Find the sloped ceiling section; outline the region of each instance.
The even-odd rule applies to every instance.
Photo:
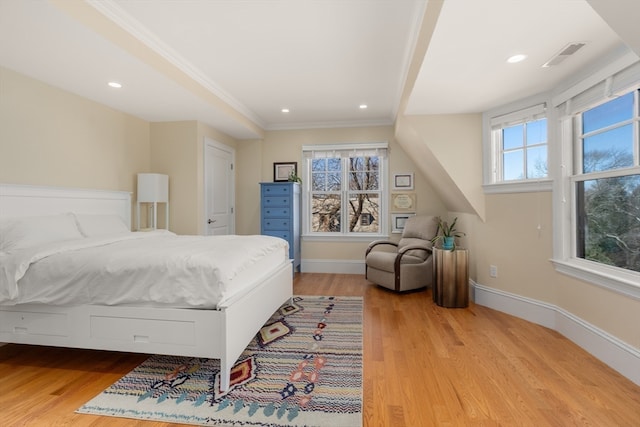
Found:
[[[477,126],[478,132],[467,139],[458,138],[468,131],[451,127],[451,137],[443,132],[448,113],[458,115],[460,121],[471,130],[475,125],[464,118],[466,112],[479,118],[481,113],[511,102],[548,91],[588,68],[611,52],[633,50],[640,53],[640,28],[636,22],[640,12],[640,2],[636,0],[613,2],[606,0],[559,1],[555,0],[524,1],[492,0],[473,2],[462,0],[446,0],[439,8],[428,6],[422,22],[435,22],[430,26],[423,25],[419,40],[428,40],[428,46],[422,46],[423,52],[415,52],[409,72],[398,117],[395,124],[395,134],[399,144],[414,158],[421,171],[430,180],[449,211],[476,214],[484,220],[485,203],[482,184],[482,145],[481,126]],[[541,66],[570,42],[586,42],[585,47],[558,66],[546,68]],[[506,64],[506,58],[515,53],[528,54],[527,60],[517,64]],[[452,161],[451,153],[459,153],[458,162]],[[449,142],[449,148],[444,147],[442,142]],[[466,161],[472,156],[474,163]],[[419,71],[414,70],[419,62]]]
[[[617,34],[624,41],[626,45],[640,57],[640,26],[639,22],[640,16],[640,1],[636,0],[619,0],[615,1],[607,0],[587,0],[590,5]]]
[[[204,77],[194,78],[197,72],[190,72],[188,66],[177,59],[168,48],[161,46],[152,34],[147,32],[120,9],[115,3],[95,1],[87,2],[59,0],[49,0],[55,5],[94,33],[111,42],[114,46],[131,55],[131,58],[141,62],[149,67],[144,77],[156,75],[167,80],[166,90],[176,87],[176,98],[187,98],[186,111],[192,112],[208,123],[222,131],[231,135],[253,138],[263,136],[263,124],[249,111],[229,97],[224,99],[220,96],[221,90],[213,87],[213,83]],[[199,109],[195,110],[188,106],[188,102],[195,102]],[[160,105],[167,103],[166,93],[159,101]]]

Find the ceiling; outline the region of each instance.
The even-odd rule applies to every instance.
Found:
[[[266,130],[282,129],[393,124],[397,114],[477,113],[551,88],[610,52],[628,49],[640,53],[640,38],[634,18],[640,15],[640,1],[625,0],[557,0],[183,0],[49,0],[0,0],[0,65],[149,121],[200,120],[237,139],[260,138]],[[570,42],[587,42],[584,47],[556,67],[540,67]],[[525,62],[506,64],[506,58],[517,53],[527,54]],[[109,80],[122,83],[121,90],[107,87]]]

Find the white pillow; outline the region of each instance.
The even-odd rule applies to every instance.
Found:
[[[74,216],[70,213],[47,216],[42,216],[7,218],[0,220],[0,252],[10,252],[50,243],[84,238],[77,226]]]
[[[105,215],[83,214],[75,214],[80,232],[86,237],[92,237],[118,234],[130,232],[130,230],[122,218],[117,215]]]

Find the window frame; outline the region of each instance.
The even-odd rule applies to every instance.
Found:
[[[483,113],[483,189],[486,194],[517,193],[548,191],[552,191],[553,181],[551,163],[551,143],[553,132],[553,126],[547,106],[548,102],[547,95],[543,94],[521,100],[517,102]],[[547,177],[527,178],[520,180],[502,180],[502,130],[508,127],[537,120],[546,118],[547,126],[546,150],[547,154]],[[523,154],[524,161],[527,155]],[[526,145],[522,148],[526,151]]]
[[[578,257],[577,239],[578,205],[577,187],[579,182],[602,178],[640,174],[640,114],[638,105],[640,93],[636,94],[634,110],[634,166],[604,171],[583,173],[581,118],[584,112],[610,101],[612,96],[625,94],[640,89],[640,62],[636,63],[635,82],[619,87],[615,93],[611,91],[611,76],[600,82],[595,82],[587,89],[592,92],[597,83],[601,83],[605,89],[599,96],[588,95],[589,102],[582,102],[580,107],[572,111],[565,111],[571,108],[570,96],[554,102],[555,119],[558,123],[555,136],[559,142],[555,155],[560,159],[554,167],[559,178],[554,184],[554,243],[552,263],[557,271],[570,276],[634,298],[640,298],[640,273],[634,271],[597,262]],[[580,92],[571,95],[580,97]]]
[[[372,142],[366,143],[320,144],[303,146],[302,165],[302,236],[304,240],[329,241],[369,241],[380,238],[387,238],[389,234],[388,205],[389,201],[388,174],[388,142]],[[379,229],[377,233],[353,232],[346,231],[336,232],[312,232],[311,203],[312,203],[311,178],[312,169],[310,165],[314,155],[310,153],[324,153],[337,152],[345,154],[340,157],[342,164],[341,177],[342,183],[346,181],[347,185],[341,185],[340,193],[342,206],[348,206],[349,195],[359,193],[348,188],[349,158],[346,154],[357,154],[367,152],[379,152],[379,190],[375,190],[380,196]],[[349,216],[348,209],[341,209],[341,224],[347,224]]]

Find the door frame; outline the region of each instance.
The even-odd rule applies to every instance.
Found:
[[[207,187],[207,182],[206,177],[208,165],[206,152],[208,147],[216,148],[231,154],[232,171],[229,185],[230,203],[232,211],[231,215],[229,228],[230,234],[235,234],[236,217],[235,202],[235,148],[215,140],[209,137],[205,136],[203,146],[203,173],[202,177],[203,183],[203,220],[202,224],[203,235],[208,235],[208,226],[207,222],[208,214],[207,210],[209,193]]]

